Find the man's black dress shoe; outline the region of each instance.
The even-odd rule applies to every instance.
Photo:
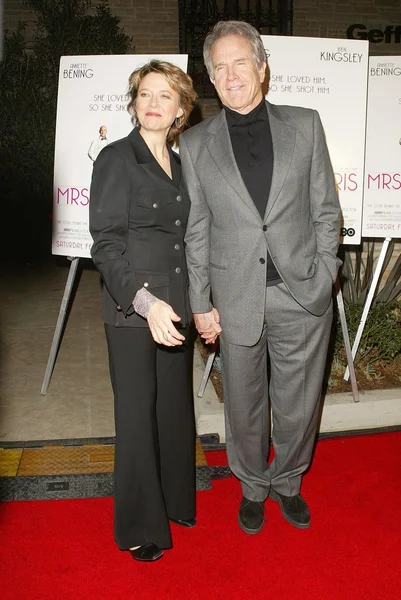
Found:
[[[188,527],[186,528],[191,528],[195,526],[197,524],[196,519],[174,519],[170,518],[169,520],[181,526]]]
[[[150,544],[143,545],[138,548],[134,550],[130,550],[131,555],[133,559],[140,561],[151,562],[155,561],[163,556],[163,552],[158,546],[153,543],[148,543]]]
[[[254,502],[243,497],[239,511],[238,520],[240,527],[245,533],[252,534],[256,534],[260,532],[264,523],[264,502]]]
[[[311,519],[309,509],[304,499],[299,494],[292,496],[284,496],[272,489],[270,491],[270,497],[275,501],[279,503],[283,517],[291,524],[296,527],[302,529],[309,528]]]

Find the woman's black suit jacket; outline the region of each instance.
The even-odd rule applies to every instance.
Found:
[[[127,137],[110,144],[102,150],[94,164],[90,194],[90,231],[93,238],[91,254],[104,282],[103,297],[103,318],[105,323],[119,327],[131,326],[138,327],[147,326],[147,321],[134,312],[132,302],[138,290],[145,286],[154,296],[167,302],[180,317],[182,326],[186,326],[191,319],[188,295],[188,279],[183,240],[189,211],[189,197],[181,172],[180,157],[169,148],[172,176],[171,180],[155,159],[136,127]]]

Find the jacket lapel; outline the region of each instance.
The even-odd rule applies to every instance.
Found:
[[[181,161],[179,155],[173,151],[170,145],[168,145],[168,148],[170,156],[170,160],[172,175],[172,182],[175,186],[179,187],[181,183],[181,175],[182,171],[181,166]]]
[[[224,110],[222,110],[211,122],[208,129],[209,134],[211,134],[210,138],[206,141],[206,145],[215,163],[221,172],[228,184],[257,218],[261,221],[260,215],[243,181],[235,159],[230,138]]]
[[[172,180],[162,168],[152,154],[144,140],[140,134],[139,130],[136,126],[128,136],[137,162],[147,173],[154,177],[175,188],[177,188],[181,179],[180,159],[171,149],[168,144],[168,149],[170,156],[170,161],[172,173]]]
[[[291,164],[295,143],[296,131],[294,127],[288,123],[288,116],[276,106],[266,102],[272,136],[274,159],[272,181],[264,219],[266,221],[279,195]],[[208,131],[212,135],[205,143],[213,159],[227,182],[260,222],[261,217],[243,181],[234,156],[224,111],[223,109],[210,123]]]
[[[266,221],[277,199],[282,188],[292,161],[295,143],[296,129],[287,122],[288,117],[283,110],[266,101],[272,138],[274,159],[272,181],[264,219]]]

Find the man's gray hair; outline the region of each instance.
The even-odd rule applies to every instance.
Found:
[[[244,37],[250,44],[253,56],[256,62],[258,68],[261,68],[263,63],[267,60],[266,54],[260,34],[252,25],[242,21],[219,21],[207,35],[204,43],[203,50],[204,62],[206,66],[209,76],[213,78],[214,72],[211,56],[213,46],[216,41],[227,36],[234,35]]]

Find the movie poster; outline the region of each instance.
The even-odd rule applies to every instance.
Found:
[[[171,62],[187,71],[187,55],[99,55],[95,56],[66,56],[61,58],[59,80],[56,129],[54,177],[52,254],[74,257],[90,257],[90,250],[92,242],[88,227],[89,192],[93,163],[97,155],[105,145],[128,135],[132,128],[131,118],[127,111],[128,97],[128,79],[133,70],[154,58]]]
[[[339,194],[343,218],[341,233],[341,242],[348,244],[359,244],[361,239],[366,111],[368,64],[368,42],[361,40],[351,40],[278,36],[262,36],[267,55],[270,72],[270,80],[267,98],[271,103],[312,108],[319,112],[325,132]]]
[[[369,78],[367,124],[364,204],[362,233],[363,237],[388,238],[401,238],[401,56],[370,57],[369,64]]]

